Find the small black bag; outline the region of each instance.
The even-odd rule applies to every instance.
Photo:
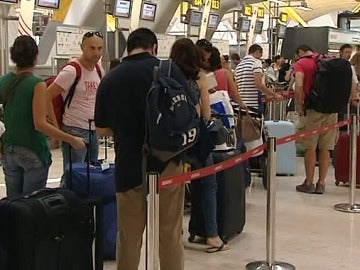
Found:
[[[200,164],[201,166],[205,166],[206,160],[207,158],[214,148],[214,144],[212,140],[209,132],[204,122],[200,120],[200,124],[199,128],[200,128],[199,136],[195,145],[188,149],[186,153],[187,159],[190,163],[195,164],[193,163]]]
[[[221,144],[226,143],[228,136],[228,131],[220,119],[215,119],[211,121],[206,125],[202,120],[200,126],[200,132],[199,137],[195,145],[187,151],[187,156],[190,163],[195,164],[193,163],[200,164],[201,166],[205,166],[206,161],[210,153],[214,150],[215,146]]]

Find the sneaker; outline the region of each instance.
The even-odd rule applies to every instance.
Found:
[[[325,185],[317,184],[316,185],[315,192],[313,193],[318,194],[324,194],[325,190]]]
[[[303,184],[299,185],[296,186],[296,191],[306,193],[313,193],[315,192],[315,188],[314,184],[308,185],[306,183],[306,179]]]

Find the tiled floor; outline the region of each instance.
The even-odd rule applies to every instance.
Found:
[[[291,177],[277,177],[276,212],[276,259],[290,263],[300,270],[322,269],[327,270],[360,270],[360,214],[351,214],[334,211],[333,206],[337,203],[348,202],[348,187],[336,187],[334,183],[334,169],[330,168],[327,180],[326,193],[322,195],[304,194],[295,192],[295,185],[303,181],[303,168],[302,159],[298,158],[298,175]],[[254,178],[254,184],[247,192],[247,218],[245,227],[242,233],[230,241],[230,250],[221,253],[209,254],[205,253],[205,246],[200,244],[191,244],[187,241],[188,235],[187,230],[189,217],[185,215],[184,226],[184,242],[186,253],[186,269],[192,270],[233,269],[245,269],[246,264],[253,261],[265,259],[266,253],[266,192],[263,188],[259,178]],[[57,185],[57,179],[61,174],[61,153],[57,150],[53,152],[54,162],[50,171],[50,178],[55,179],[51,186]],[[115,269],[115,262],[109,261],[105,263],[105,270]],[[4,195],[4,185],[0,184],[0,195]],[[360,204],[360,189],[356,191],[357,200]],[[142,256],[140,269],[144,269],[144,256]],[[1,184],[3,176],[1,175]]]

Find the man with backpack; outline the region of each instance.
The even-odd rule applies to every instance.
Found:
[[[300,116],[304,116],[305,130],[310,130],[326,126],[337,123],[337,114],[349,100],[352,82],[352,73],[349,61],[339,58],[331,58],[321,54],[317,54],[307,45],[301,45],[297,48],[296,53],[299,58],[295,65],[295,90],[296,110]],[[295,187],[298,192],[322,194],[325,192],[325,181],[330,159],[330,150],[334,149],[337,133],[337,129],[332,129],[324,133],[303,139],[302,144],[306,150],[304,158],[306,177],[303,183]],[[314,174],[317,157],[316,151],[317,147],[319,150],[318,160],[319,164],[319,177],[314,187]]]
[[[168,78],[154,81],[154,73],[162,74],[162,68],[157,72],[155,67],[159,66],[159,61],[156,57],[158,43],[156,35],[150,30],[146,28],[139,28],[130,34],[127,41],[127,55],[122,62],[111,70],[101,83],[97,95],[95,113],[95,122],[97,131],[100,136],[113,134],[115,140],[116,158],[115,156],[118,217],[117,270],[137,270],[139,264],[143,235],[146,219],[146,206],[145,199],[146,187],[144,183],[144,165],[147,165],[146,171],[160,172],[162,177],[183,173],[183,167],[181,159],[175,158],[165,161],[166,157],[161,154],[169,143],[170,138],[164,138],[163,149],[158,144],[153,144],[151,139],[157,140],[160,138],[152,137],[153,133],[164,135],[155,125],[159,123],[165,124],[163,131],[166,131],[166,118],[171,115],[156,114],[157,109],[166,113],[166,104],[170,105],[176,115],[179,108],[183,108],[188,99],[185,95],[173,97],[172,102],[164,102],[168,93],[173,93],[174,87],[179,90],[187,85],[184,75],[174,63],[168,66],[168,62],[160,62],[167,66],[172,82]],[[159,226],[160,240],[159,253],[161,270],[184,270],[184,254],[182,236],[184,196],[184,184],[173,187],[160,190],[160,222]],[[161,93],[157,91],[162,83],[169,86],[168,91]],[[148,142],[148,149],[151,155],[145,156],[143,150],[144,141]],[[150,98],[153,102],[157,95],[160,99],[158,104],[148,102]],[[196,135],[196,129],[192,129],[189,135]],[[153,114],[157,115],[157,121],[153,122]],[[172,123],[174,130],[179,121]],[[183,136],[191,141],[192,137]],[[149,104],[153,105],[149,109]]]
[[[98,157],[98,140],[95,131],[95,127],[93,123],[89,123],[89,120],[93,120],[94,116],[95,101],[97,89],[104,72],[98,63],[102,55],[103,45],[103,37],[101,32],[88,32],[83,35],[81,46],[82,55],[78,58],[68,63],[60,72],[48,88],[50,98],[53,99],[61,95],[61,100],[66,100],[60,106],[64,106],[63,111],[63,115],[60,115],[59,126],[64,132],[84,138],[87,144],[92,143],[87,147],[90,152],[91,162],[96,162]],[[87,149],[78,150],[72,149],[68,143],[62,141],[63,167],[65,172],[65,166],[69,163],[70,151],[72,152],[72,162],[84,162],[87,156]],[[65,184],[62,179],[61,187]],[[52,108],[56,110],[60,108]]]

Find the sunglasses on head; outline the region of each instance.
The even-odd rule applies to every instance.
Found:
[[[93,31],[95,32],[89,31],[91,32],[87,32],[83,35],[83,39],[88,38],[94,36],[96,36],[100,38],[103,38],[103,36],[101,32],[99,31]]]
[[[212,43],[205,39],[201,39],[196,42],[196,46],[200,47],[207,51],[212,49]]]

